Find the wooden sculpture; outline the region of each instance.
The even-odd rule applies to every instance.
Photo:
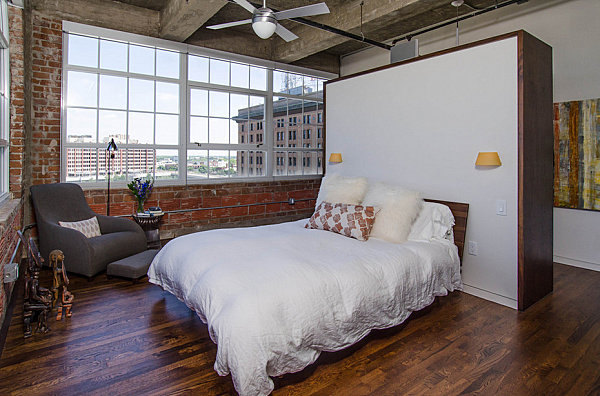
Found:
[[[27,252],[28,259],[25,274],[24,303],[23,315],[24,321],[24,338],[31,337],[32,333],[31,326],[31,321],[37,319],[37,325],[36,332],[47,333],[50,329],[47,324],[47,319],[48,315],[51,311],[52,295],[49,289],[39,286],[39,273],[42,266],[43,260],[32,237],[28,242],[19,230],[19,235]]]
[[[53,285],[51,290],[53,295],[52,308],[58,303],[56,320],[61,320],[63,315],[63,307],[65,310],[65,317],[71,317],[71,309],[74,296],[66,289],[69,282],[66,269],[64,262],[64,253],[60,250],[52,250],[49,255],[50,262],[53,272]]]

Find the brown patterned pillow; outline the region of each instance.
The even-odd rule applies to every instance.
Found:
[[[321,202],[305,226],[305,228],[309,228],[330,231],[337,233],[363,241],[367,240],[375,219],[376,211],[373,206],[366,206],[358,205],[323,202]]]

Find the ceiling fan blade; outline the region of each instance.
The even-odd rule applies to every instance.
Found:
[[[276,19],[279,20],[300,17],[317,15],[331,13],[325,2],[316,4],[305,6],[277,12],[275,14]]]
[[[246,0],[232,0],[236,3],[250,12],[250,13],[254,13],[254,12],[256,9],[253,5]]]
[[[252,19],[246,19],[248,20],[243,20],[232,22],[220,24],[217,25],[207,26],[208,29],[213,29],[213,30],[231,27],[241,25],[248,24],[252,23]]]
[[[289,42],[298,38],[299,37],[292,32],[278,23],[275,32],[277,34],[284,40],[287,42]]]

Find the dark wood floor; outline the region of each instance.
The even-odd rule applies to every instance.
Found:
[[[459,292],[439,299],[424,312],[415,314],[402,326],[373,333],[359,344],[340,352],[323,354],[315,364],[298,373],[276,379],[275,395],[333,395],[389,395],[408,394],[447,395],[469,394],[500,395],[600,395],[600,272],[596,272],[555,264],[555,292],[523,313]],[[157,287],[144,282],[134,285],[126,281],[108,280],[102,275],[92,282],[72,276],[72,289],[76,296],[73,318],[59,322],[51,320],[52,331],[46,335],[37,334],[26,340],[22,339],[21,307],[16,307],[0,363],[0,394],[20,394],[106,395],[133,394],[235,394],[230,377],[220,377],[212,370],[217,348],[209,339],[206,327],[185,305]]]

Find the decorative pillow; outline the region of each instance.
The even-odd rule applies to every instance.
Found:
[[[410,233],[407,239],[414,240],[424,240],[428,241],[432,239],[447,239],[453,242],[453,235],[452,228],[455,223],[454,217],[448,206],[442,204],[430,202],[424,202],[423,207],[413,225]]]
[[[377,214],[370,236],[394,243],[401,243],[406,241],[411,229],[412,224],[419,212],[422,205],[422,200],[419,193],[383,183],[375,183],[370,185],[366,195],[363,201],[363,205],[368,206],[374,206],[381,209]]]
[[[372,227],[376,212],[375,208],[371,206],[352,205],[336,203],[322,202],[304,227],[309,228],[330,231],[337,233],[363,241],[367,240]]]
[[[89,219],[75,222],[65,222],[59,221],[59,225],[63,227],[73,229],[82,233],[88,238],[99,236],[101,235],[101,232],[97,218],[95,216]]]
[[[345,177],[335,174],[327,174],[322,180],[315,207],[318,207],[321,202],[330,202],[357,205],[359,205],[364,197],[367,190],[368,184],[367,179],[363,177]]]

